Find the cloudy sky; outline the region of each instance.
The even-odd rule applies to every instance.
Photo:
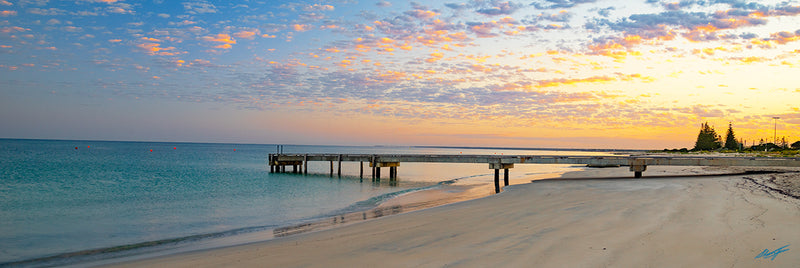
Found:
[[[772,138],[776,122],[778,134],[793,142],[800,139],[800,3],[793,1],[686,0],[682,1],[529,0],[519,1],[390,1],[360,0],[320,1],[0,0],[0,138],[29,138],[363,145],[439,145],[622,148],[691,148],[702,122],[709,122],[722,136],[731,122],[738,137],[748,141]]]

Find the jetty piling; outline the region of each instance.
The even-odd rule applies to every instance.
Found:
[[[342,161],[342,155],[340,155],[342,154],[338,155],[338,170],[337,168],[338,177],[341,177]]]

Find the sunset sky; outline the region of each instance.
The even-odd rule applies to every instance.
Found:
[[[0,0],[0,138],[94,139],[117,140],[354,145],[421,145],[574,148],[691,148],[702,123],[707,121],[723,136],[730,121],[738,137],[747,141],[772,138],[776,122],[778,137],[786,137],[790,143],[800,139],[800,4],[796,1],[641,1],[567,0],[483,1],[260,1]]]

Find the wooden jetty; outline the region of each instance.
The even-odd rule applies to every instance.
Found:
[[[465,163],[488,164],[489,169],[494,169],[495,192],[500,192],[499,177],[500,169],[504,170],[504,183],[508,186],[509,169],[513,168],[515,164],[577,164],[593,166],[629,166],[629,170],[634,172],[634,178],[641,178],[647,166],[660,165],[683,166],[757,166],[780,167],[800,167],[800,158],[758,157],[699,156],[657,156],[641,155],[619,156],[571,156],[549,155],[422,155],[408,154],[404,155],[382,154],[268,154],[268,164],[271,172],[286,172],[286,166],[292,166],[292,172],[307,174],[308,161],[330,161],[330,175],[334,175],[334,163],[338,164],[337,173],[341,177],[341,162],[360,162],[360,177],[364,177],[364,162],[368,163],[371,170],[372,179],[380,179],[381,168],[389,166],[389,179],[396,179],[398,168],[401,162],[432,163]]]

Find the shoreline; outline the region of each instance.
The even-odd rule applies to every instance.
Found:
[[[252,227],[216,233],[194,235],[186,237],[178,237],[132,244],[63,253],[39,258],[4,263],[3,265],[41,267],[57,266],[74,267],[113,265],[117,263],[131,262],[199,251],[203,251],[262,242],[303,234],[338,228],[383,217],[425,209],[495,195],[494,186],[488,182],[471,182],[462,184],[457,181],[444,181],[436,185],[394,196],[369,209],[328,215],[307,219],[294,224],[272,227]],[[528,183],[534,178],[543,179],[556,177],[565,172],[553,172],[549,173],[528,174],[521,178],[511,178],[510,185]]]
[[[16,261],[3,264],[14,266],[55,266],[76,267],[113,265],[193,252],[212,250],[268,241],[303,234],[339,228],[353,224],[394,215],[495,195],[493,185],[489,182],[460,184],[459,182],[437,184],[429,188],[403,193],[388,199],[369,209],[307,219],[296,224],[273,227],[254,227],[209,234],[200,234],[187,237],[180,237],[105,248],[91,249],[48,256],[35,259]],[[556,177],[563,173],[553,172],[526,175],[522,178],[512,178],[509,185],[529,183],[532,178],[544,179]],[[229,232],[233,235],[224,235]]]
[[[68,267],[91,266],[109,266],[151,259],[155,259],[201,251],[210,251],[292,237],[304,234],[336,229],[389,216],[396,215],[472,200],[484,198],[495,194],[493,184],[489,182],[479,183],[461,184],[457,183],[435,185],[431,188],[404,193],[391,198],[370,209],[344,213],[311,219],[300,223],[261,230],[238,235],[217,237],[210,235],[198,235],[205,237],[212,237],[205,240],[195,241],[186,248],[182,248],[167,244],[165,251],[160,252],[158,248],[149,248],[143,253],[121,254],[121,256],[93,260],[91,255],[87,256],[90,260],[67,264]],[[556,178],[567,172],[552,172],[527,175],[522,178],[512,178],[509,185],[524,184],[532,181]],[[71,253],[43,258],[59,260],[62,256],[72,255]],[[85,250],[85,252],[98,252],[106,249]],[[140,243],[147,244],[152,242]]]
[[[783,169],[792,173],[741,175],[722,174],[700,177],[675,177],[631,179],[626,168],[608,168],[565,173],[560,178],[510,186],[500,194],[332,228],[249,244],[173,255],[110,265],[124,267],[159,265],[168,267],[221,266],[250,267],[268,264],[282,266],[348,266],[372,263],[386,263],[396,266],[490,265],[515,266],[525,263],[548,267],[561,266],[651,265],[662,266],[709,264],[730,264],[753,265],[754,257],[765,248],[773,250],[786,244],[800,241],[800,232],[796,232],[792,222],[800,221],[800,200],[787,197],[753,182],[774,183],[770,187],[796,181],[800,176],[797,169]],[[653,168],[647,174],[656,175],[705,174],[733,170],[713,168]],[[800,263],[800,254],[783,253],[773,261],[766,260],[763,264],[783,265]]]

